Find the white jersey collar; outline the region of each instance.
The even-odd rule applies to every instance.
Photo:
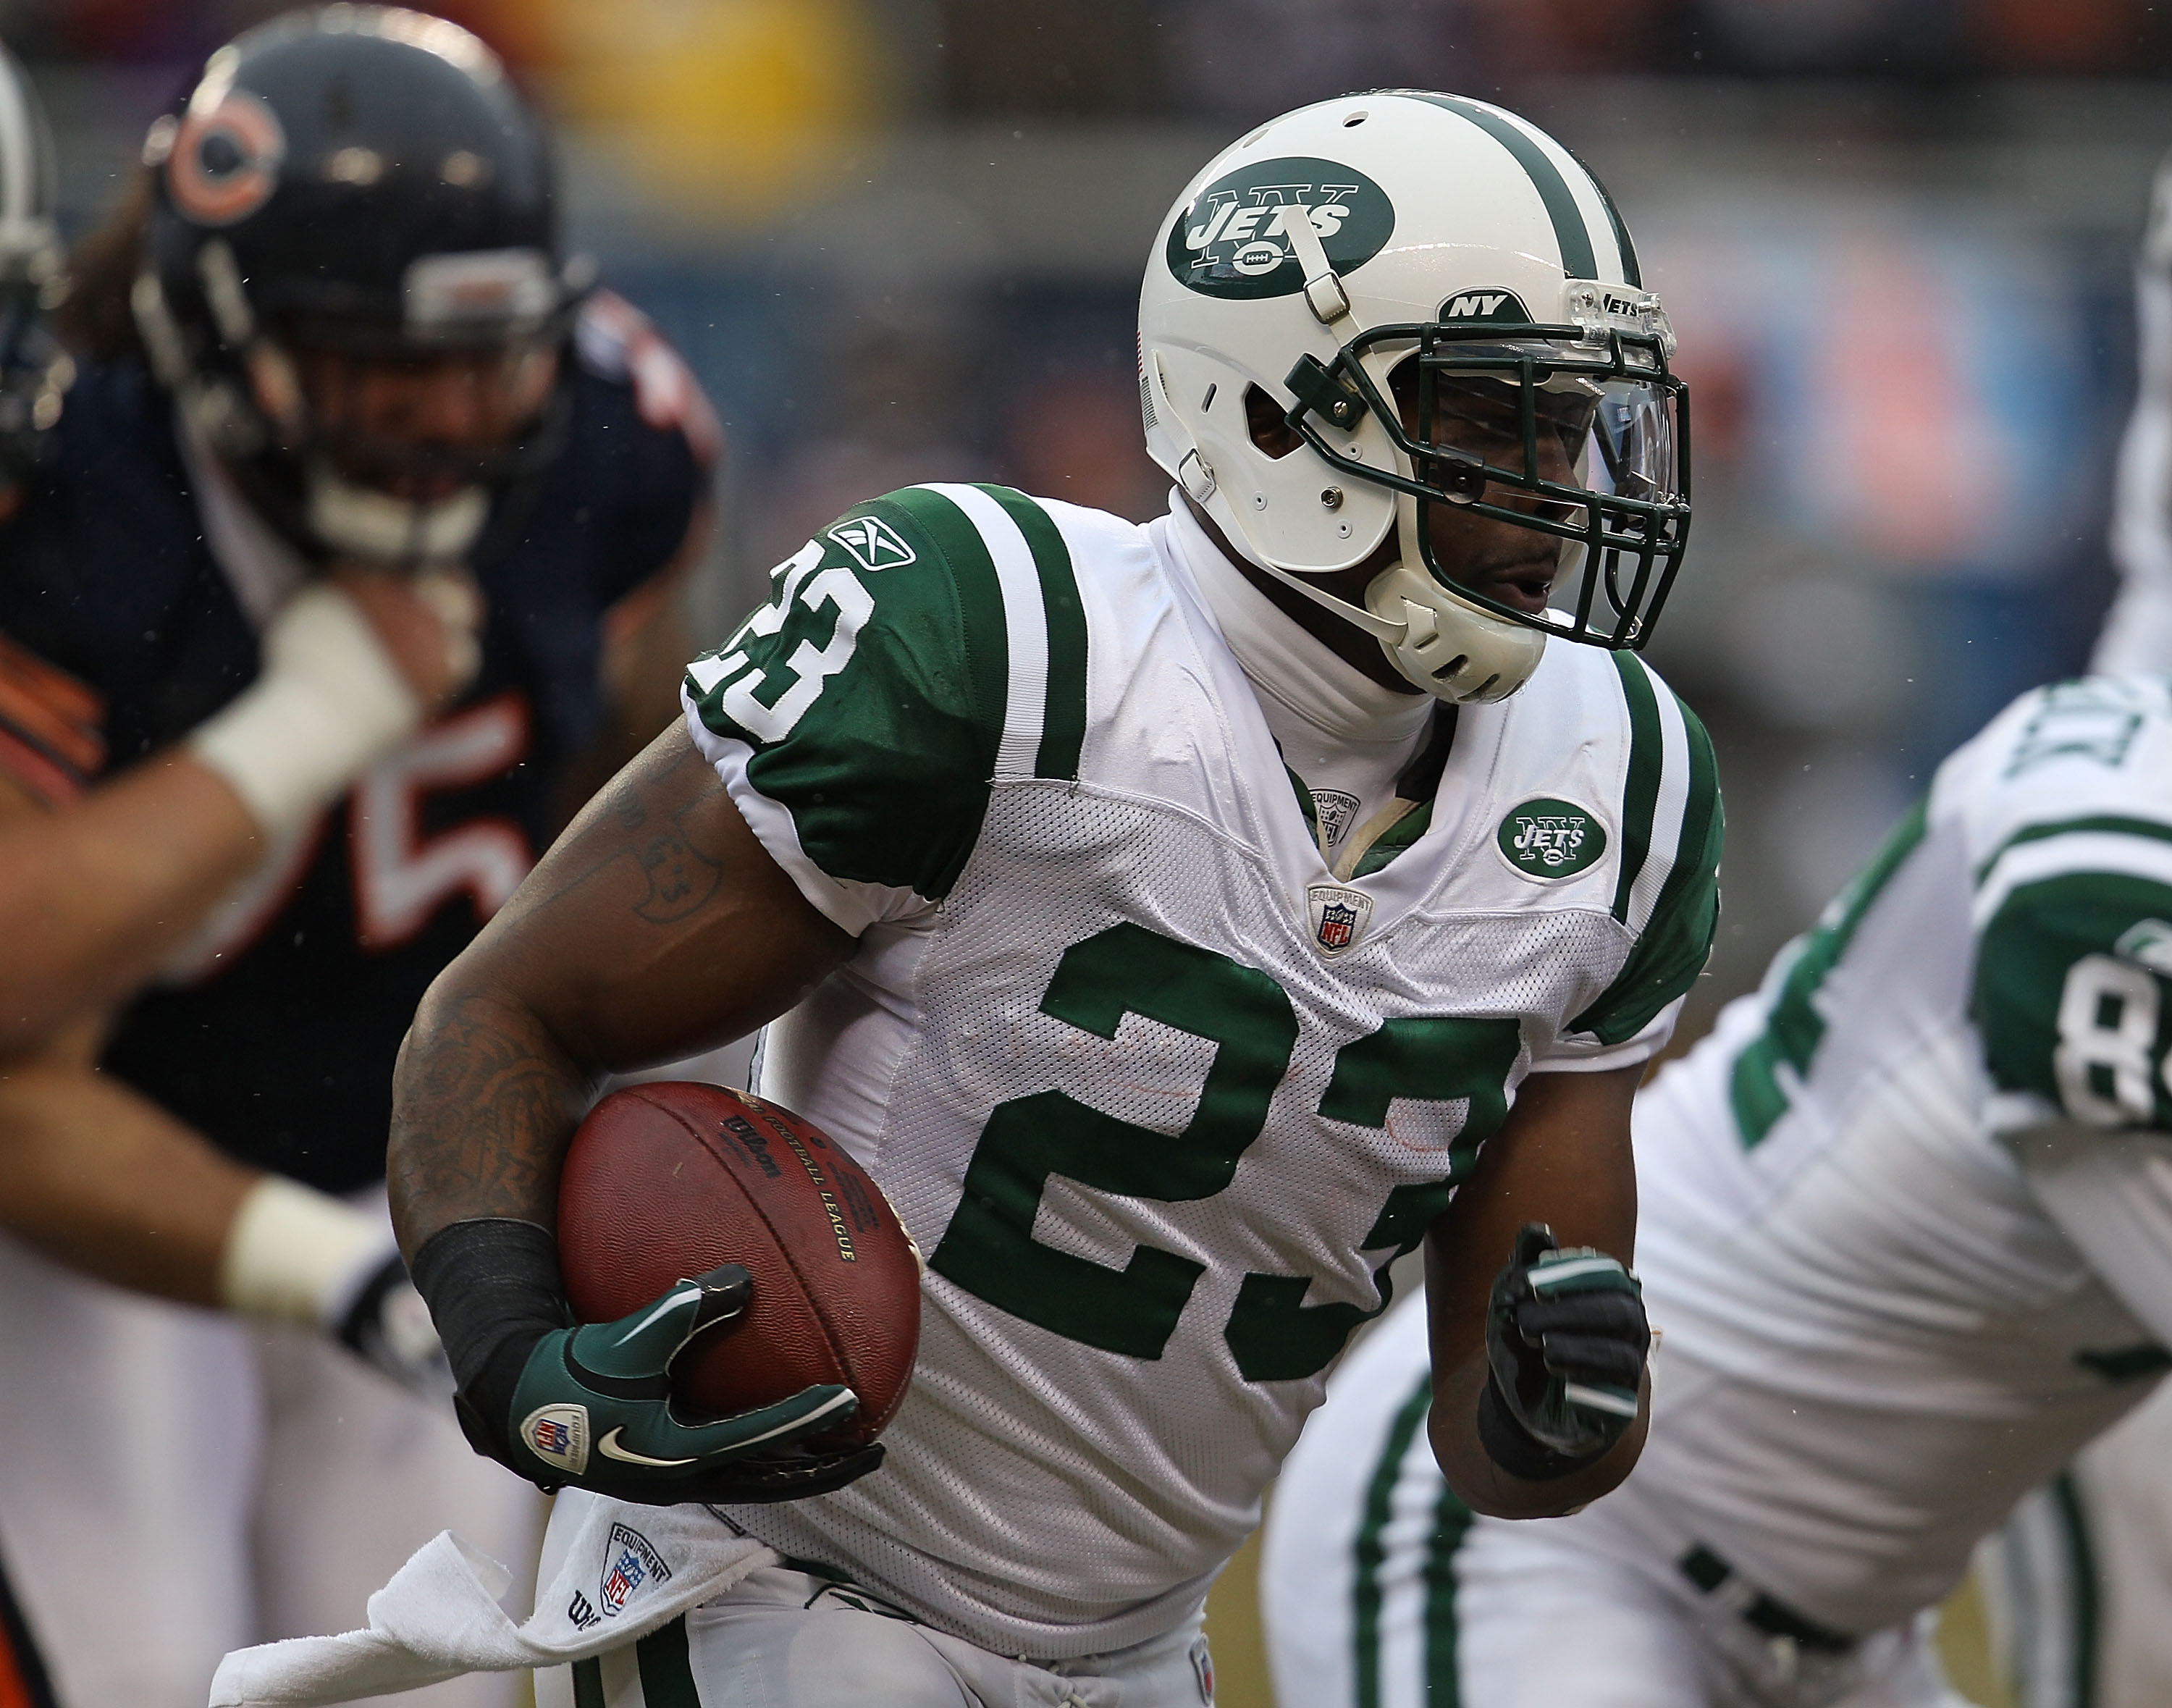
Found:
[[[1427,723],[1436,703],[1431,696],[1387,688],[1341,658],[1278,609],[1228,561],[1173,490],[1168,533],[1225,640],[1257,693],[1293,715],[1336,744],[1382,744],[1408,750]]]

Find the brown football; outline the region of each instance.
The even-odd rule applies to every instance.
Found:
[[[666,1081],[625,1088],[600,1100],[579,1126],[565,1161],[559,1192],[558,1242],[567,1297],[580,1322],[610,1321],[638,1308],[684,1279],[733,1262],[752,1275],[751,1302],[740,1317],[706,1334],[679,1356],[673,1371],[674,1400],[688,1417],[730,1415],[775,1403],[811,1384],[845,1383],[860,1399],[854,1418],[820,1441],[820,1446],[871,1442],[892,1418],[911,1379],[919,1329],[919,1257],[893,1210],[867,1174],[815,1126],[777,1105],[714,1085]]]

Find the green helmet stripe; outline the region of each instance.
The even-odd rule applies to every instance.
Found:
[[[1553,227],[1565,275],[1573,278],[1596,279],[1598,274],[1593,241],[1583,214],[1568,185],[1551,158],[1530,136],[1501,114],[1481,105],[1454,95],[1413,92],[1417,98],[1454,112],[1477,126],[1499,142],[1524,169],[1540,197]],[[1626,255],[1626,237],[1621,239]]]
[[[1568,149],[1571,155],[1583,169],[1605,208],[1618,249],[1625,283],[1640,290],[1642,287],[1640,267],[1632,242],[1615,201],[1604,183],[1573,149]]]

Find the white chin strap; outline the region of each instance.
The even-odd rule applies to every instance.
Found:
[[[321,462],[313,462],[308,474],[307,522],[318,538],[335,551],[374,562],[406,564],[454,562],[463,560],[481,533],[491,508],[488,492],[478,486],[465,486],[446,498],[427,502],[407,501],[347,480]]]
[[[1366,606],[1361,608],[1327,592],[1308,578],[1255,558],[1250,559],[1266,572],[1314,603],[1375,637],[1396,671],[1414,685],[1448,703],[1489,703],[1503,699],[1523,685],[1536,669],[1549,638],[1544,632],[1496,615],[1444,587],[1426,572],[1399,560],[1377,574],[1366,589]]]

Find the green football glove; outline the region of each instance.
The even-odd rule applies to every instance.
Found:
[[[696,1334],[742,1313],[752,1290],[748,1273],[735,1265],[683,1281],[653,1304],[611,1323],[558,1329],[540,1337],[528,1356],[511,1399],[508,1464],[540,1484],[568,1484],[650,1503],[750,1500],[797,1468],[804,1483],[820,1480],[815,1455],[795,1461],[779,1452],[796,1440],[846,1423],[858,1409],[857,1396],[842,1385],[813,1386],[774,1405],[712,1421],[690,1424],[674,1415],[669,1402],[669,1367]],[[837,1469],[853,1454],[820,1456],[825,1469]],[[746,1464],[766,1451],[773,1457],[767,1465]]]
[[[1521,1230],[1513,1254],[1495,1282],[1488,1307],[1487,1346],[1491,1378],[1479,1422],[1488,1452],[1506,1469],[1525,1477],[1564,1475],[1603,1454],[1621,1437],[1639,1415],[1639,1387],[1650,1340],[1638,1280],[1616,1260],[1589,1247],[1560,1249],[1546,1226],[1531,1222]]]
[[[417,1253],[411,1270],[434,1319],[459,1385],[454,1408],[471,1445],[551,1491],[566,1485],[645,1504],[764,1502],[832,1491],[877,1467],[884,1456],[879,1443],[834,1451],[800,1444],[852,1419],[859,1402],[847,1387],[814,1385],[773,1405],[719,1420],[686,1421],[670,1405],[671,1364],[696,1335],[743,1313],[753,1291],[747,1270],[732,1264],[681,1281],[651,1303],[614,1322],[569,1327],[552,1234],[538,1225],[510,1219],[483,1218],[440,1229]]]

